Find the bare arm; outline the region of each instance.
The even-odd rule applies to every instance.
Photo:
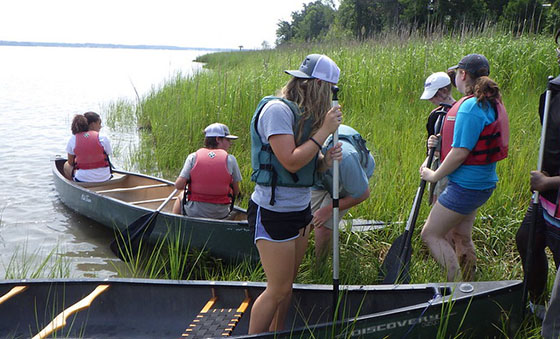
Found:
[[[187,184],[187,179],[183,177],[179,176],[178,176],[175,183],[175,188],[177,188],[179,190],[184,190]]]
[[[75,166],[75,155],[73,155],[69,153],[68,154],[68,160],[67,158],[68,163],[72,166]]]
[[[312,222],[316,227],[320,227],[328,220],[332,217],[332,209],[333,211],[332,203],[319,209],[315,211]],[[339,200],[339,208],[343,210],[349,209],[359,204],[365,200],[369,197],[370,193],[369,186],[364,193],[360,197],[356,198],[349,196],[344,197]]]
[[[238,182],[233,182],[232,184],[233,192],[233,196],[235,197],[239,196],[240,191],[239,184]]]
[[[465,161],[471,151],[466,148],[457,148],[453,147],[444,160],[438,169],[434,171],[428,168],[424,167],[421,168],[421,178],[429,182],[436,182],[453,172]]]
[[[275,155],[284,168],[293,174],[310,162],[319,150],[316,144],[312,141],[308,140],[296,148],[294,135],[289,134],[280,134],[270,136],[268,140]],[[324,143],[328,136],[336,130],[340,124],[339,118],[341,118],[342,114],[339,106],[335,106],[328,112],[320,129],[312,136],[319,145]]]
[[[560,176],[551,177],[542,172],[536,171],[531,171],[531,177],[530,182],[531,186],[531,190],[535,190],[541,192],[557,189],[560,187]]]

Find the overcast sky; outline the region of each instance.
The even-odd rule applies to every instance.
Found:
[[[237,48],[240,44],[247,48],[259,48],[264,40],[273,45],[276,37],[275,33],[279,19],[290,21],[292,11],[301,11],[304,3],[308,3],[312,0],[139,0],[1,0],[0,5],[0,40],[17,41],[59,42],[167,45],[190,47],[226,48]]]

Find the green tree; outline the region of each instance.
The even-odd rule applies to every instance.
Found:
[[[511,22],[513,31],[517,33],[530,32],[537,32],[540,28],[540,19],[542,19],[542,14],[543,10],[542,1],[538,0],[510,0],[504,8],[503,17],[506,22]]]
[[[388,19],[388,18],[382,10],[381,2],[368,0],[342,0],[337,13],[339,24],[345,29],[350,30],[355,37],[360,38],[367,38],[371,36],[376,32],[381,31]]]
[[[283,21],[279,22],[276,33],[277,39],[277,45],[291,41],[311,41],[325,36],[334,20],[335,16],[335,10],[332,0],[318,0],[304,5],[304,8],[300,11],[292,12],[292,22]]]

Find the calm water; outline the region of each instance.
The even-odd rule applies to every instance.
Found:
[[[71,277],[106,277],[116,275],[115,265],[119,263],[108,247],[113,235],[102,226],[73,212],[62,205],[55,190],[51,173],[51,160],[55,154],[65,155],[65,146],[70,134],[70,122],[74,114],[92,110],[104,115],[104,106],[123,97],[135,101],[135,88],[141,97],[153,87],[159,87],[166,79],[174,76],[178,70],[185,74],[192,74],[202,67],[191,60],[206,51],[181,51],[69,48],[21,47],[0,47],[0,279],[5,277],[7,272],[18,272],[29,266],[33,272],[50,253],[57,253],[70,265]],[[125,153],[128,147],[136,142],[136,134],[113,133],[106,125],[101,132],[110,135],[113,146]],[[122,159],[114,157],[113,162],[116,167],[122,167]]]

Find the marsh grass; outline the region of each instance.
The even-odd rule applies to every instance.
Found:
[[[59,250],[58,246],[49,251],[46,255],[42,253],[44,250],[40,248],[36,249],[34,252],[30,253],[28,249],[27,242],[24,242],[22,246],[16,248],[9,261],[4,268],[4,279],[25,279],[48,278],[66,278],[70,277],[71,267],[71,261],[63,255]]]
[[[217,121],[228,125],[232,133],[239,136],[230,151],[237,158],[242,174],[240,206],[246,206],[254,185],[251,181],[249,123],[256,105],[263,96],[275,94],[289,78],[283,71],[296,68],[308,53],[323,53],[335,60],[342,70],[339,97],[344,113],[343,122],[357,129],[367,141],[376,161],[376,170],[370,182],[371,197],[352,210],[352,215],[362,218],[392,222],[406,220],[420,179],[418,169],[425,156],[425,123],[433,105],[419,99],[425,79],[432,72],[444,70],[458,62],[463,55],[480,52],[489,58],[491,65],[491,76],[500,86],[510,119],[510,156],[498,164],[499,183],[492,197],[479,211],[473,232],[478,258],[476,280],[522,279],[522,271],[515,245],[515,235],[530,199],[528,173],[536,167],[540,130],[537,112],[539,96],[546,87],[547,76],[558,74],[551,36],[530,35],[516,36],[493,29],[486,29],[485,33],[473,34],[466,29],[458,36],[435,31],[429,39],[413,33],[401,31],[368,41],[341,41],[268,50],[217,53],[200,56],[197,61],[206,62],[206,70],[189,77],[177,76],[135,103],[118,102],[108,113],[108,122],[117,128],[132,123],[140,130],[141,142],[129,165],[145,173],[159,176],[174,181],[187,155],[202,146],[204,126]],[[395,223],[385,229],[363,232],[342,231],[341,236],[340,282],[344,284],[375,284],[381,263],[392,242],[403,232],[404,225]],[[218,279],[251,280],[264,280],[263,270],[250,264],[231,266],[204,256],[196,260],[196,271],[184,268],[190,258],[178,257],[173,269],[181,272],[192,271],[190,277]],[[429,206],[423,202],[412,240],[411,282],[418,283],[445,280],[445,274],[421,244],[419,231],[429,212]],[[296,282],[305,283],[331,283],[330,261],[316,266],[312,239]],[[528,324],[523,336],[534,332],[533,324]],[[454,96],[457,100],[461,96],[455,89]],[[151,273],[164,273],[154,269]]]

